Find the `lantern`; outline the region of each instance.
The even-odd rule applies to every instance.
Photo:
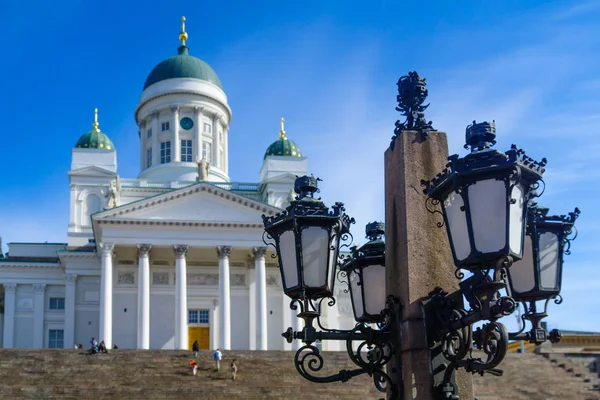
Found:
[[[533,301],[549,299],[556,296],[560,293],[562,276],[563,255],[569,252],[569,236],[580,213],[578,207],[567,216],[547,216],[549,209],[532,204],[528,209],[528,215],[527,232],[523,259],[514,263],[508,270],[508,276],[512,297],[517,301]]]
[[[382,312],[385,308],[386,294],[385,285],[386,281],[385,260],[385,244],[382,238],[385,232],[385,225],[381,222],[373,222],[366,225],[366,235],[370,240],[358,249],[354,247],[350,258],[339,268],[347,274],[350,295],[356,322],[371,323],[382,322],[384,318]]]
[[[487,268],[500,260],[508,258],[517,260],[522,258],[525,229],[526,206],[533,185],[541,178],[547,160],[537,162],[524,155],[524,151],[513,146],[506,154],[491,148],[495,143],[495,124],[486,122],[478,123],[474,122],[466,128],[466,148],[471,148],[471,153],[463,158],[454,155],[449,157],[449,162],[444,170],[430,181],[421,181],[426,188],[424,192],[435,202],[441,203],[445,223],[456,267],[473,271],[483,268]]]
[[[345,234],[349,233],[349,225],[355,221],[344,213],[343,203],[336,203],[331,210],[319,199],[314,198],[314,193],[318,191],[317,184],[318,179],[311,176],[304,176],[296,179],[294,189],[298,195],[283,212],[271,217],[262,216],[266,234],[273,239],[277,254],[284,292],[292,299],[315,299],[333,296],[333,289],[340,242]]]

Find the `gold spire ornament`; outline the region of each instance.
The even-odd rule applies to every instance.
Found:
[[[186,44],[186,40],[188,39],[188,35],[186,31],[185,30],[185,23],[186,19],[185,16],[182,16],[181,21],[181,31],[179,37],[182,46],[185,46]]]
[[[280,121],[281,131],[280,130],[280,135],[281,139],[285,139],[285,135],[284,124],[285,121],[283,117],[282,117]]]
[[[99,128],[98,115],[98,108],[95,108],[94,111],[94,120],[93,127],[96,132],[100,132]]]

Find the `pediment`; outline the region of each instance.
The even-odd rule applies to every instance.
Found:
[[[206,183],[201,183],[114,208],[94,215],[93,220],[100,222],[104,220],[120,221],[191,222],[197,223],[234,224],[262,224],[262,214],[272,215],[280,211],[278,208],[267,205],[216,187]]]
[[[80,176],[91,177],[89,176],[96,177],[114,177],[118,175],[114,172],[97,166],[88,166],[80,169],[72,170],[68,172],[69,176]]]

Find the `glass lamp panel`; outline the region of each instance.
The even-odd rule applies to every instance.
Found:
[[[296,253],[297,249],[296,250],[295,236],[292,230],[284,232],[279,238],[280,262],[285,285],[286,288],[294,287],[299,284],[298,277],[298,269]]]
[[[329,250],[328,258],[330,267],[328,269],[328,277],[327,282],[329,290],[333,290],[335,279],[336,270],[337,266],[338,246],[339,238],[337,234],[332,234]]]
[[[352,270],[350,273],[349,279],[351,290],[351,294],[354,313],[356,318],[360,318],[364,313],[363,303],[362,299],[363,293],[359,275]]]
[[[328,271],[329,239],[328,231],[320,227],[311,226],[302,230],[302,255],[303,265],[304,283],[306,287],[321,287],[327,284]]]
[[[385,285],[385,267],[382,265],[371,265],[363,269],[364,292],[366,313],[373,315],[378,315],[385,307],[386,294]]]
[[[522,185],[515,185],[512,190],[510,198],[514,200],[514,204],[511,204],[509,208],[509,241],[510,249],[514,254],[522,254],[522,247],[524,231],[524,214],[523,209],[525,205],[524,191]]]
[[[540,272],[540,289],[546,289],[553,290],[558,288],[559,256],[559,239],[556,234],[549,232],[544,232],[539,237],[539,247],[538,252]]]
[[[531,236],[527,235],[525,238],[525,243],[523,257],[520,261],[516,261],[509,269],[510,279],[512,290],[517,293],[524,293],[533,290],[535,285],[533,251]]]
[[[457,260],[464,260],[471,254],[471,247],[468,232],[466,216],[466,212],[464,210],[464,202],[462,196],[456,192],[452,192],[446,199],[444,202],[444,208],[448,224],[448,228],[450,233],[452,244]]]
[[[468,196],[475,247],[480,253],[493,253],[503,249],[506,245],[506,234],[507,192],[504,180],[488,179],[478,182],[468,187]]]

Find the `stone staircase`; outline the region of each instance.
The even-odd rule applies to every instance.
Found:
[[[375,390],[371,379],[366,375],[354,378],[345,383],[317,384],[308,381],[299,376],[293,365],[293,353],[277,351],[260,352],[242,351],[224,351],[221,372],[215,371],[211,351],[200,352],[198,376],[192,376],[188,363],[192,357],[191,352],[152,350],[148,351],[116,350],[110,354],[88,355],[83,350],[66,350],[0,349],[0,399],[184,399],[189,398],[212,399],[353,399],[378,399],[385,396]],[[503,377],[488,376],[474,376],[475,393],[479,400],[493,400],[600,399],[600,392],[594,389],[593,384],[567,371],[571,366],[563,368],[536,354],[508,354],[502,366],[505,372]],[[341,352],[324,352],[325,374],[331,374],[352,366],[346,354]],[[228,365],[234,356],[238,359],[239,371],[237,381],[230,381]]]

